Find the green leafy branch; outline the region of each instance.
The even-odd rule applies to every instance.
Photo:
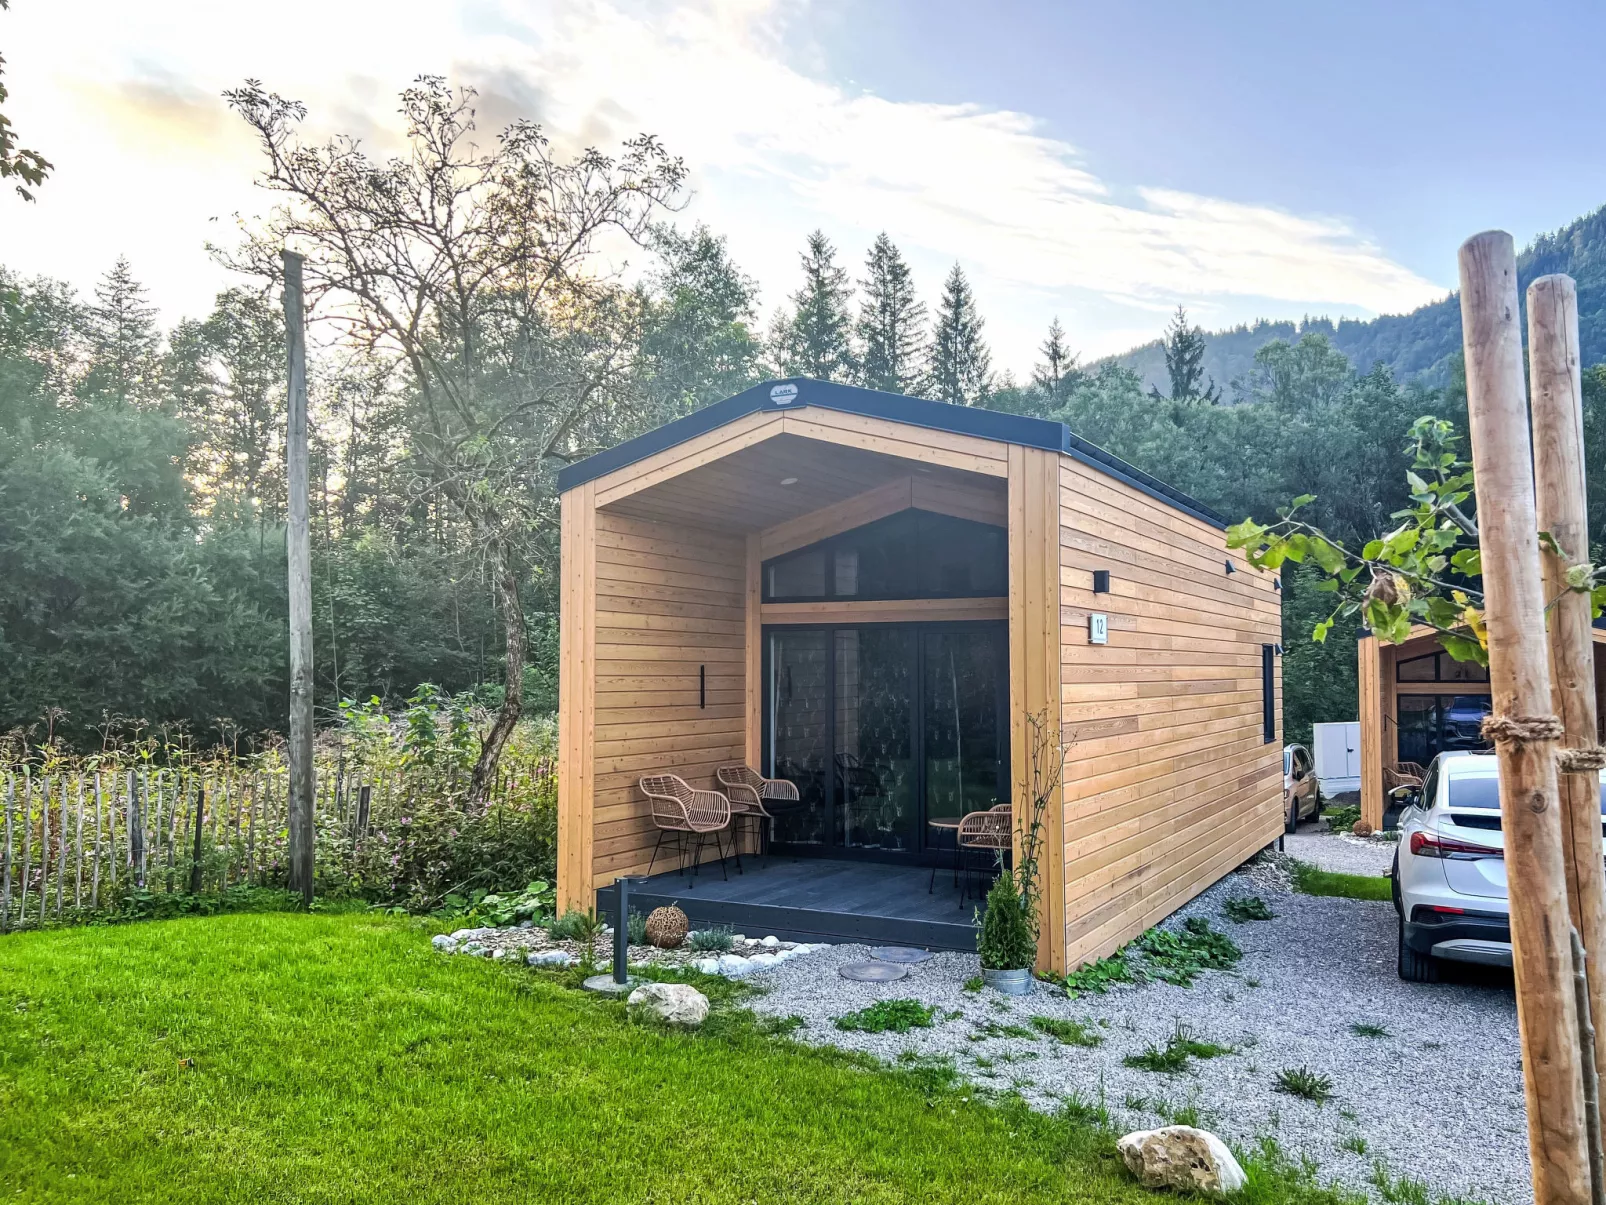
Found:
[[[1228,548],[1241,549],[1252,565],[1277,572],[1285,562],[1314,564],[1325,575],[1315,588],[1336,595],[1333,611],[1314,626],[1313,639],[1323,643],[1336,622],[1357,617],[1382,641],[1398,645],[1410,638],[1414,626],[1423,625],[1438,633],[1441,644],[1454,659],[1487,665],[1487,634],[1480,583],[1482,568],[1477,526],[1464,508],[1474,497],[1473,469],[1458,453],[1459,438],[1448,421],[1425,415],[1411,425],[1404,450],[1413,460],[1406,476],[1411,504],[1391,515],[1398,525],[1357,552],[1299,516],[1316,499],[1313,494],[1295,498],[1274,523],[1262,525],[1250,518],[1228,529]],[[1542,547],[1565,562],[1567,589],[1590,594],[1595,618],[1606,608],[1606,575],[1593,563],[1573,563],[1549,533],[1539,533]]]

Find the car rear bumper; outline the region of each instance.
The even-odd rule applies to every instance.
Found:
[[[1416,907],[1404,927],[1404,940],[1407,947],[1420,954],[1451,960],[1509,967],[1512,963],[1509,919],[1505,914],[1468,912],[1461,914],[1443,914]]]

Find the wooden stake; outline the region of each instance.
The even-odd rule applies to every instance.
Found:
[[[24,800],[22,812],[23,852],[23,866],[18,913],[20,926],[26,924],[28,890],[32,866],[31,818],[32,810],[32,790],[31,769],[25,765],[24,770]]]
[[[1596,690],[1589,597],[1567,588],[1567,563],[1587,560],[1589,543],[1576,283],[1570,277],[1554,274],[1534,281],[1527,289],[1531,393],[1538,529],[1550,533],[1566,557],[1544,552],[1541,558],[1545,595],[1552,603],[1549,627],[1553,707],[1566,729],[1565,747],[1593,748],[1597,731]],[[1606,1019],[1606,865],[1603,861],[1599,771],[1579,769],[1562,773],[1558,782],[1569,911],[1585,950],[1591,1016]],[[1606,1067],[1606,1024],[1594,1030],[1593,1067]]]
[[[102,847],[102,813],[104,804],[101,773],[97,770],[95,777],[95,835],[91,887],[91,909],[98,908],[98,893],[101,871]]]
[[[57,818],[58,837],[57,850],[57,866],[55,915],[58,920],[62,917],[66,874],[66,854],[68,842],[67,812],[69,791],[66,775],[63,775],[58,783]]]
[[[1562,843],[1551,697],[1524,381],[1514,247],[1509,233],[1488,232],[1470,238],[1460,249],[1461,298],[1472,449],[1476,481],[1493,707],[1490,723],[1498,752],[1516,985],[1535,1205],[1585,1205],[1591,1198]]]
[[[288,415],[287,466],[289,502],[288,551],[290,651],[290,738],[287,752],[290,770],[289,879],[291,890],[298,890],[308,908],[312,904],[314,879],[313,654],[311,619],[308,438],[303,297],[303,257],[287,250],[283,252],[285,314],[288,352]]]
[[[84,784],[81,770],[77,776],[77,786],[75,856],[75,909],[82,908],[83,880],[83,866],[84,808]]]
[[[15,799],[15,775],[8,771],[4,821],[5,844],[3,854],[3,863],[0,867],[0,932],[9,932],[11,925],[11,912],[13,865],[13,819]]]

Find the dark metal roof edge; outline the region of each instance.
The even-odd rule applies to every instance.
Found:
[[[811,379],[794,377],[764,382],[560,470],[557,483],[560,493],[699,436],[751,413],[766,410],[804,409],[811,406],[885,419],[908,425],[1062,452],[1193,517],[1224,530],[1226,521],[1206,506],[1072,433],[1064,424],[1050,420],[929,400]],[[789,385],[791,394],[776,392]]]

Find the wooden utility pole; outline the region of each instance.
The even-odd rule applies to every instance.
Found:
[[[309,470],[302,256],[287,250],[283,252],[284,300],[288,355],[288,433],[287,442],[290,695],[289,788],[289,885],[311,907],[314,883],[313,656],[310,575]]]
[[[1494,739],[1498,753],[1517,999],[1535,1205],[1584,1205],[1593,1197],[1585,1134],[1582,1075],[1555,754],[1561,724],[1553,715],[1523,367],[1514,245],[1508,233],[1493,231],[1474,236],[1461,246],[1459,258],[1469,415],[1477,495],[1493,709],[1484,731]]]
[[[1549,619],[1551,684],[1554,710],[1566,729],[1558,787],[1569,912],[1586,950],[1588,996],[1595,1033],[1594,1066],[1606,1068],[1606,867],[1603,863],[1594,664],[1589,596],[1567,588],[1567,563],[1587,561],[1589,547],[1576,283],[1566,275],[1551,275],[1535,280],[1528,288],[1529,351],[1538,530],[1551,533],[1564,556],[1545,551],[1541,558],[1545,596],[1554,602]]]

